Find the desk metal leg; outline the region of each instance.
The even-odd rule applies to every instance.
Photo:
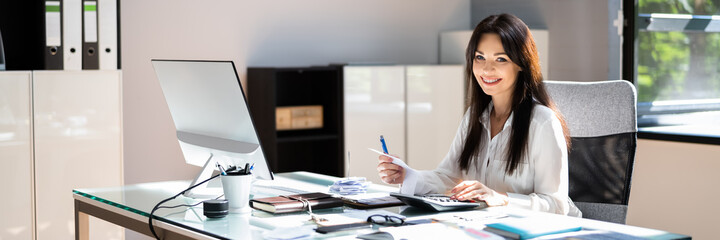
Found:
[[[88,214],[85,213],[80,211],[79,203],[76,199],[75,202],[75,213],[75,239],[78,240],[89,240],[89,218]]]
[[[77,200],[75,200],[75,232],[76,240],[85,240],[89,239],[89,216],[91,216],[137,232],[153,238],[148,226],[147,219],[140,220],[129,217]],[[155,230],[161,239],[185,240],[208,239],[214,239],[214,238],[187,230],[170,226],[171,229],[167,229],[156,225]]]

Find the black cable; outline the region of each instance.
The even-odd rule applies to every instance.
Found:
[[[202,203],[203,202],[198,202],[198,203],[190,205],[188,204],[183,204],[172,206],[161,206],[157,208],[159,209],[168,209],[180,207],[194,207]]]
[[[192,205],[187,205],[185,204],[168,207],[161,207],[162,204],[171,200],[172,200],[190,190],[211,180],[221,175],[219,174],[212,176],[212,177],[192,186],[169,198],[163,200],[156,204],[151,211],[148,222],[150,230],[153,235],[156,239],[160,240],[160,239],[156,233],[152,224],[152,221],[154,217],[154,212],[159,209],[162,208],[172,208],[184,206],[196,206],[202,202]]]
[[[164,208],[168,209],[180,207],[194,207],[204,202],[199,202],[191,205],[187,204],[183,204],[172,206],[161,206],[157,208],[159,209]],[[224,195],[217,196],[219,197],[213,198],[216,200],[223,196]]]

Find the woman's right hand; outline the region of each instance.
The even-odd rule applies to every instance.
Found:
[[[379,163],[377,169],[382,181],[388,184],[402,184],[405,177],[405,169],[397,165],[392,163],[392,158],[380,154],[379,159]]]

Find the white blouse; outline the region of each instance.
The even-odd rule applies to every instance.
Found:
[[[484,129],[482,145],[479,150],[478,158],[472,161],[467,172],[461,170],[458,163],[458,159],[461,154],[468,126],[469,116],[469,109],[465,114],[448,153],[440,164],[435,170],[417,171],[418,179],[415,184],[406,182],[402,186],[414,186],[414,190],[408,189],[402,189],[403,193],[412,192],[416,194],[441,193],[447,193],[455,186],[465,180],[476,180],[497,192],[507,192],[509,199],[508,206],[580,217],[581,213],[568,197],[568,159],[566,143],[560,122],[552,110],[537,103],[534,108],[529,128],[527,151],[513,175],[507,175],[505,171],[506,156],[511,130],[513,114],[509,116],[500,132],[495,137],[490,138],[490,127],[489,114],[493,107],[492,101],[480,117]]]

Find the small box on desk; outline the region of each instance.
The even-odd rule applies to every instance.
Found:
[[[276,130],[293,130],[308,129],[323,128],[323,107],[320,105],[312,105],[310,106],[279,107],[276,108]]]

